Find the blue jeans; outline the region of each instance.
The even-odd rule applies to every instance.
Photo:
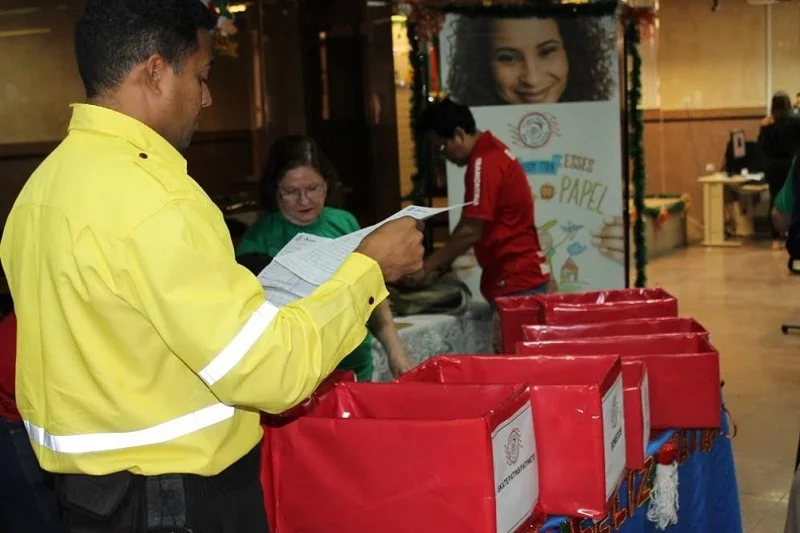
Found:
[[[32,448],[26,431],[22,422],[10,422],[0,417],[0,530],[4,533],[59,533],[63,531],[60,520],[59,509],[53,486],[53,476],[41,469]]]

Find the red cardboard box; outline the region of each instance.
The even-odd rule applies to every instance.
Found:
[[[446,383],[529,383],[537,434],[537,448],[539,452],[539,500],[542,511],[549,515],[584,516],[597,519],[605,514],[608,501],[624,472],[625,456],[623,389],[620,359],[615,356],[601,356],[588,359],[564,357],[529,357],[464,355],[434,357],[401,377],[400,381],[424,381]]]
[[[660,334],[647,336],[628,336],[578,339],[559,341],[527,342],[518,344],[518,355],[580,355],[619,354],[624,361],[635,360],[644,361],[648,371],[652,429],[701,429],[719,427],[721,406],[719,356],[717,351],[703,334]]]
[[[542,303],[572,305],[605,304],[611,303],[644,301],[667,300],[675,300],[674,297],[662,288],[627,288],[625,289],[617,289],[594,291],[587,291],[571,293],[563,293],[545,294],[537,295]]]
[[[525,385],[437,385],[426,383],[339,383],[323,396],[305,416],[267,433],[272,465],[271,474],[276,493],[276,513],[269,517],[276,533],[326,532],[331,533],[378,532],[387,533],[471,531],[493,533],[510,533],[528,527],[538,498],[537,457],[529,390]]]
[[[540,304],[537,296],[521,296],[519,297],[500,297],[495,300],[496,310],[493,317],[493,339],[495,352],[500,354],[504,353],[508,354],[514,352],[516,343],[522,340],[522,326],[529,324],[541,324],[541,318]]]
[[[626,467],[630,470],[641,470],[644,466],[651,431],[650,422],[649,388],[647,368],[642,361],[623,361],[622,367],[624,398],[626,446]]]
[[[513,353],[517,342],[522,340],[522,326],[536,324],[568,324],[606,322],[635,318],[646,318],[666,316],[678,316],[677,300],[661,288],[645,288],[643,289],[625,289],[557,294],[545,294],[521,297],[503,297],[496,299],[497,311],[495,317],[495,350],[499,353]]]
[[[676,333],[695,333],[704,335],[708,338],[708,331],[694,319],[689,317],[658,317],[654,318],[641,318],[607,322],[567,325],[554,325],[544,324],[523,326],[523,341],[567,340],[577,338],[640,335]]]
[[[677,300],[659,300],[626,301],[601,304],[574,305],[566,304],[560,304],[546,302],[542,304],[542,323],[553,325],[569,325],[589,323],[609,322],[637,318],[649,318],[678,316]]]
[[[261,420],[265,436],[262,441],[260,477],[268,519],[270,520],[271,531],[275,531],[270,518],[277,513],[276,504],[275,489],[272,476],[272,457],[268,435],[274,428],[278,428],[304,415],[318,404],[320,397],[332,390],[337,382],[355,382],[355,372],[349,371],[335,371],[326,378],[309,398],[295,407],[283,413],[277,415],[262,413]]]

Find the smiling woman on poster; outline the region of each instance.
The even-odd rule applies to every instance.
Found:
[[[439,40],[445,89],[451,99],[469,107],[480,129],[493,131],[521,164],[536,204],[535,223],[552,277],[551,284],[563,292],[621,287],[625,284],[626,243],[627,235],[623,212],[622,125],[620,121],[618,22],[614,15],[581,14],[578,8],[572,17],[514,17],[447,14]],[[463,170],[448,165],[448,202],[459,202],[464,195]],[[481,268],[464,263],[460,274],[471,288],[477,286]],[[455,212],[450,219],[451,230],[457,223]]]
[[[579,18],[475,18],[462,16],[454,19],[450,47],[448,86],[452,99],[469,106],[599,101],[607,100],[615,94],[616,81],[610,65],[616,52],[614,32],[607,30],[599,20]]]

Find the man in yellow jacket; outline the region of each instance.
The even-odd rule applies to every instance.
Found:
[[[258,477],[259,411],[279,413],[302,401],[366,335],[365,325],[373,310],[387,295],[383,280],[395,280],[421,268],[423,251],[417,222],[407,218],[385,225],[367,237],[330,280],[309,297],[279,309],[267,302],[257,278],[235,262],[233,246],[221,213],[189,175],[182,155],[212,98],[207,85],[212,59],[209,31],[214,22],[200,0],[89,0],[77,23],[75,41],[77,63],[89,103],[74,106],[67,137],[32,175],[15,203],[4,230],[0,252],[18,314],[17,402],[38,459],[44,469],[56,473],[68,531],[142,531],[165,525],[171,531],[259,533],[268,531]]]

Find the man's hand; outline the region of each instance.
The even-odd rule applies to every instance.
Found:
[[[424,252],[422,228],[424,228],[422,222],[410,217],[404,217],[385,224],[365,237],[359,246],[355,251],[371,258],[379,264],[383,273],[385,281],[391,283],[422,269]]]

